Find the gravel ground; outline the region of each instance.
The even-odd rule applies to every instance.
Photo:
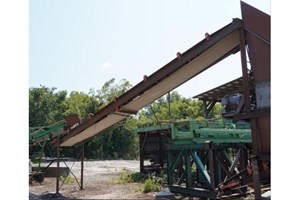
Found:
[[[154,193],[145,194],[141,192],[136,192],[136,189],[142,185],[138,183],[119,184],[114,181],[124,172],[139,172],[139,160],[107,160],[105,161],[84,161],[84,167],[83,190],[80,189],[76,181],[72,184],[64,184],[60,190],[60,194],[55,194],[56,190],[56,178],[46,178],[41,184],[34,182],[29,187],[29,200],[54,199],[155,199]],[[80,170],[81,162],[69,162],[65,162],[80,182]],[[62,161],[59,166],[64,167],[66,166]],[[42,166],[47,166],[48,163],[42,163]],[[56,167],[56,162],[51,165]]]

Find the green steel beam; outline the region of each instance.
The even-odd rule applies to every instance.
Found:
[[[190,159],[189,152],[190,151],[186,150],[184,155],[185,159],[184,158],[185,163],[185,167],[186,183],[186,187],[188,188],[192,187],[192,176],[191,163]]]
[[[168,185],[173,185],[173,171],[171,170],[172,160],[172,153],[171,151],[167,151],[167,175]]]
[[[197,154],[196,156],[196,152],[192,152],[191,150],[190,154],[192,157],[196,165],[199,170],[199,172],[201,175],[201,176],[206,184],[206,185],[212,189],[213,189],[211,185],[210,178],[210,177],[203,164],[198,156]]]
[[[178,153],[172,165],[170,165],[171,172],[172,171],[174,171],[177,166],[178,166],[179,162],[183,155],[184,151],[182,149],[179,153],[179,155]]]
[[[136,133],[142,132],[146,132],[167,130],[171,130],[171,136],[172,140],[171,143],[177,145],[187,145],[195,143],[201,144],[207,141],[211,141],[215,143],[241,143],[239,142],[248,143],[252,142],[251,130],[249,128],[248,124],[242,125],[244,126],[234,124],[227,121],[212,122],[204,121],[200,122],[195,120],[190,120],[188,121],[182,121],[174,123],[164,124],[160,126],[153,126],[136,129]]]

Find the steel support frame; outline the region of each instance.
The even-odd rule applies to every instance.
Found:
[[[252,175],[254,187],[255,198],[257,199],[261,199],[261,183],[259,163],[258,154],[257,150],[259,143],[259,141],[262,141],[261,138],[256,138],[260,136],[260,134],[258,129],[257,118],[261,117],[262,116],[260,115],[257,115],[254,111],[250,112],[250,85],[248,73],[247,63],[246,56],[246,52],[245,48],[246,44],[245,36],[245,32],[244,28],[240,28],[240,46],[241,56],[242,70],[243,76],[244,94],[243,94],[245,98],[245,111],[244,118],[250,118],[250,119],[252,126],[253,149],[253,151],[254,156],[251,160],[253,173]],[[266,110],[260,111],[258,112],[261,112],[266,115],[262,115],[263,116],[270,116],[268,108],[266,112]],[[244,161],[243,161],[242,165],[245,165]]]
[[[240,30],[240,45],[242,69],[243,78],[244,92],[245,106],[245,114],[251,116],[250,111],[250,90],[248,76],[248,70],[247,65],[246,54],[245,45],[246,47],[244,30],[242,27]],[[260,199],[261,197],[261,188],[260,190],[261,185],[260,181],[258,163],[256,159],[252,159],[253,180],[254,185],[255,199]],[[255,123],[256,119],[252,117],[251,122],[252,124]],[[256,130],[252,130],[252,135],[257,135],[257,134]],[[254,139],[254,145],[256,145],[255,141],[258,141]],[[255,152],[255,147],[254,150]]]
[[[205,100],[203,102],[204,110],[205,118],[208,118],[209,113],[210,113],[217,101],[216,100],[212,100],[208,102]]]
[[[249,51],[248,50],[248,55],[251,62],[251,66],[253,73],[254,84],[266,81],[272,82],[270,74],[271,68],[270,57],[271,33],[270,24],[271,20],[270,16],[241,1],[241,7],[243,23],[240,33],[240,43],[247,43]],[[263,108],[251,110],[252,111],[245,114],[251,122],[253,158],[251,160],[252,165],[254,190],[256,199],[261,199],[261,184],[264,183],[264,177],[270,178],[270,175],[266,174],[262,163],[268,162],[270,166],[270,159],[265,159],[261,157],[261,155],[270,156],[270,136],[271,132],[270,127],[270,109],[272,108],[267,106]],[[243,76],[245,77],[244,71],[246,70],[246,66],[244,64],[246,60],[245,55],[242,55],[242,48],[241,49],[241,56]],[[244,84],[244,91],[251,93],[248,86]],[[250,109],[247,105],[245,108]],[[244,47],[243,51],[245,51]],[[256,112],[261,111],[263,112]]]
[[[60,139],[58,135],[57,139],[58,145],[57,144],[56,149],[57,159],[56,157],[57,163],[57,168],[56,185],[56,193],[58,194],[60,190],[61,187],[63,186],[65,179],[63,181],[61,185],[59,187],[60,177],[60,159],[61,161],[60,154],[60,144],[59,146]],[[76,181],[80,188],[80,190],[83,190],[83,181],[84,163],[84,143],[82,143],[81,146],[80,158],[81,162],[81,175],[80,184],[76,177],[72,172],[70,168],[68,166],[64,160],[63,161],[67,168],[69,168],[69,172],[73,175]],[[47,166],[48,168],[54,161]],[[78,158],[79,154],[77,157]]]
[[[81,173],[80,186],[80,190],[83,190],[83,180],[84,166],[84,143],[82,143],[81,146],[82,146],[81,149]]]
[[[227,148],[234,148],[238,152],[235,160],[231,160],[226,152],[226,148],[222,145],[219,146],[211,142],[209,142],[200,149],[199,148],[193,149],[188,148],[188,149],[183,148],[178,145],[178,149],[174,144],[167,152],[167,165],[168,185],[171,192],[179,192],[183,194],[205,198],[218,199],[218,190],[219,190],[223,180],[226,182],[226,179],[230,179],[243,170],[241,167],[245,167],[245,161],[248,156],[244,149],[244,144],[234,145],[232,146],[228,143]],[[195,164],[197,171],[196,177],[192,172],[192,165]],[[234,180],[240,187],[240,176],[235,176]],[[238,190],[233,187],[228,190],[236,191],[242,195],[245,191]],[[183,170],[183,173],[178,173]],[[224,192],[222,189],[222,195]]]

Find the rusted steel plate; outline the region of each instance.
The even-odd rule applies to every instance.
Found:
[[[270,23],[271,19],[270,16],[255,8],[241,1],[241,5],[243,24],[246,32],[245,34],[245,38],[248,45],[248,52],[251,65],[253,71],[254,81],[259,82],[267,80],[270,80]]]

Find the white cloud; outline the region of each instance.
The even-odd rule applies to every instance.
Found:
[[[111,67],[112,65],[112,63],[108,61],[104,62],[102,65],[102,69],[107,69]]]

